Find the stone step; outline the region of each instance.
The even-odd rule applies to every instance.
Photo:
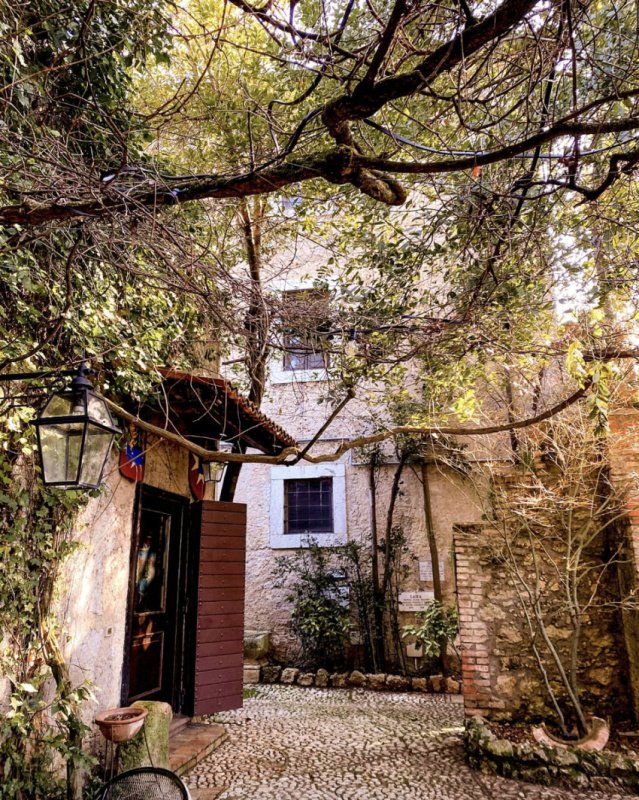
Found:
[[[169,731],[169,738],[171,739],[183,730],[183,728],[190,724],[190,717],[180,714],[174,714],[171,721]]]
[[[191,723],[170,739],[169,756],[171,770],[179,775],[183,776],[224,742],[229,737],[221,724],[199,724]]]

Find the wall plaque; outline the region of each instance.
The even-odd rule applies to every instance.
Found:
[[[434,593],[431,591],[412,591],[408,592],[399,592],[399,610],[402,612],[412,612],[423,611],[428,603],[434,599]]]
[[[433,582],[432,560],[425,560],[423,561],[419,561],[419,580],[423,582]],[[444,582],[445,576],[445,559],[439,559],[439,568],[440,580]]]

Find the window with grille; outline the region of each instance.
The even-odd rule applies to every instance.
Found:
[[[317,478],[284,480],[284,534],[319,533],[332,532],[334,528],[333,511],[333,480],[330,476]]]

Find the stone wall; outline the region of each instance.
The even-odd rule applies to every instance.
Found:
[[[286,590],[274,588],[273,570],[278,557],[291,554],[291,550],[273,549],[270,544],[270,516],[271,468],[261,464],[242,469],[235,500],[247,503],[247,571],[245,617],[247,630],[270,630],[274,656],[283,662],[289,662],[297,644],[287,629],[291,608],[286,599]],[[443,593],[450,602],[454,602],[454,573],[452,557],[452,543],[453,525],[458,522],[474,522],[480,519],[481,509],[472,485],[451,471],[430,467],[429,474],[433,518],[440,559],[444,567]],[[416,556],[415,560],[407,560],[408,574],[402,585],[402,591],[432,591],[432,581],[420,581],[419,562],[430,560],[425,527],[421,484],[410,468],[405,469],[401,497],[397,501],[395,524],[403,526],[410,552]],[[352,456],[345,456],[347,529],[348,539],[370,546],[371,518],[371,501],[368,466],[357,462]],[[395,465],[389,464],[381,468],[377,492],[378,537],[382,537],[387,513],[389,494]],[[415,621],[415,614],[406,612],[400,615],[401,624],[407,624]],[[319,445],[329,450],[332,444],[325,442]]]
[[[530,647],[531,641],[514,581],[500,554],[500,534],[488,525],[457,527],[454,539],[457,586],[460,620],[460,642],[463,690],[466,713],[494,719],[535,720],[555,716]],[[583,690],[582,697],[586,710],[617,719],[627,719],[631,714],[627,685],[627,663],[620,617],[616,608],[605,606],[591,611],[584,620],[580,653],[580,683]],[[571,631],[567,615],[555,611],[547,616],[547,632],[566,664]],[[514,552],[522,574],[532,581],[533,565],[530,552],[522,546]],[[557,672],[540,642],[540,647],[551,684],[560,697],[566,698]],[[540,564],[542,582],[553,579],[556,573],[551,561]],[[609,585],[603,590],[616,593],[617,587],[611,570]]]
[[[366,674],[358,670],[330,673],[327,669],[320,668],[313,672],[303,671],[294,667],[282,667],[278,665],[270,665],[260,666],[255,664],[244,666],[244,684],[273,684],[278,683],[308,687],[343,689],[354,688],[369,689],[374,691],[440,693],[459,695],[461,687],[459,681],[441,674],[429,676],[408,676],[380,673]]]
[[[614,410],[610,415],[609,457],[612,482],[625,492],[626,500],[626,517],[620,528],[619,534],[622,538],[622,557],[618,571],[621,597],[636,597],[639,587],[639,410],[632,407],[623,407]],[[636,607],[626,606],[622,613],[625,641],[629,664],[629,687],[631,692],[635,718],[639,720],[639,611]]]
[[[296,645],[287,628],[290,612],[285,589],[274,589],[272,573],[277,556],[290,554],[290,550],[272,549],[269,538],[271,503],[271,470],[269,466],[256,465],[241,472],[235,499],[248,505],[247,584],[245,615],[247,629],[270,631],[274,655],[287,663]],[[282,352],[274,351],[269,366],[269,378],[261,410],[303,444],[311,439],[327,420],[332,408],[325,398],[332,388],[326,377],[281,372]],[[444,563],[444,596],[454,601],[454,572],[452,560],[453,524],[477,522],[481,519],[481,506],[472,484],[450,470],[433,466],[429,468],[433,520],[440,558]],[[282,247],[264,268],[264,283],[275,292],[312,287],[312,276],[333,257],[333,250],[322,246],[318,231],[311,241],[300,237],[293,248]],[[421,484],[411,468],[406,467],[394,522],[404,528],[410,551],[417,556],[402,587],[405,591],[432,591],[432,582],[419,580],[419,561],[430,560],[425,527]],[[347,404],[339,416],[323,433],[313,452],[332,452],[343,441],[379,430],[383,409],[379,402],[379,386],[358,386],[357,396]],[[347,528],[348,540],[369,544],[371,529],[371,499],[368,468],[356,451],[352,451],[339,460],[345,467]],[[388,464],[382,467],[378,482],[378,536],[382,537],[396,459],[393,442],[382,445]],[[501,441],[507,443],[507,436],[486,438],[472,437],[467,441],[469,458],[485,458],[488,451],[494,459]],[[401,618],[401,624],[414,622],[414,612]]]
[[[508,740],[498,738],[481,718],[473,717],[466,722],[465,741],[466,757],[471,766],[483,772],[544,785],[559,785],[575,789],[592,789],[609,794],[628,789],[634,796],[639,790],[639,761],[628,754],[572,748],[552,748],[531,742],[514,743]]]

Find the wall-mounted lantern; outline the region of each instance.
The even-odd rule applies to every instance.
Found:
[[[105,401],[95,392],[91,383],[86,377],[86,366],[82,363],[68,390],[53,394],[34,423],[37,428],[38,446],[42,467],[43,480],[46,485],[67,489],[86,488],[99,488],[115,435],[121,431],[115,424]]]

